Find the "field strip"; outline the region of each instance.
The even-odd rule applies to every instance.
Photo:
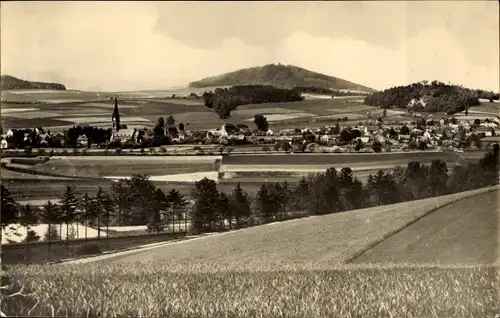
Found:
[[[107,254],[82,258],[73,260],[64,260],[55,264],[77,264],[88,263],[118,257],[136,253],[154,249],[167,245],[175,245],[183,243],[186,241],[191,241],[202,240],[215,235],[220,236],[241,231],[247,228],[243,228],[241,229],[219,233],[211,233],[199,236],[189,236],[184,239],[173,241],[154,243],[132,248],[128,250],[122,251],[112,251]]]
[[[423,150],[401,151],[394,151],[382,153],[376,153],[372,152],[368,153],[359,152],[334,153],[298,153],[294,154],[279,152],[281,153],[269,153],[264,156],[292,156],[290,155],[297,156],[336,156],[340,157],[345,156],[368,156],[381,157],[388,156],[396,154],[403,154],[411,156],[411,155],[421,153],[433,153],[448,154],[451,152],[446,152],[441,150],[434,149],[430,150]],[[229,155],[232,157],[259,156],[263,156],[262,152],[257,154],[251,153],[244,153],[246,154]]]
[[[379,239],[373,242],[350,257],[344,261],[347,263],[351,263],[371,249],[380,244],[384,241],[402,231],[406,228],[417,222],[432,213],[442,208],[457,202],[482,194],[494,191],[500,190],[500,185],[496,185],[496,186],[485,188],[468,191],[465,193],[459,193],[448,195],[453,198],[449,201],[438,205],[432,208],[428,211],[403,225],[395,230],[383,236]]]
[[[166,156],[123,156],[88,156],[84,157],[78,156],[52,156],[49,160],[60,161],[58,160],[77,161],[100,161],[104,162],[109,161],[145,161],[158,163],[179,162],[187,164],[193,163],[212,162],[216,160],[221,160],[222,156]]]
[[[195,182],[199,181],[204,178],[211,179],[218,182],[218,171],[212,171],[208,172],[188,173],[177,174],[149,176],[149,181],[155,181],[160,182],[164,181],[177,182]],[[131,178],[128,176],[106,176],[103,178],[117,181],[122,179],[126,180]]]
[[[381,165],[369,165],[358,167],[354,167],[349,162],[344,164],[331,164],[319,165],[311,167],[310,165],[297,166],[297,165],[289,167],[282,165],[277,164],[275,165],[271,164],[265,165],[226,165],[221,166],[219,172],[261,172],[265,171],[274,172],[312,172],[323,171],[323,172],[329,168],[335,167],[338,170],[344,167],[350,167],[352,171],[364,171],[384,169],[390,169],[394,168],[399,165],[401,166],[405,164],[401,163]]]

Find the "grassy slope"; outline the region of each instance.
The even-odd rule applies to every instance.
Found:
[[[363,210],[260,227],[172,244],[145,252],[105,262],[77,264],[60,264],[55,272],[53,266],[14,266],[7,271],[14,284],[13,293],[23,286],[30,296],[3,299],[2,310],[8,314],[39,316],[163,316],[174,317],[197,316],[272,317],[373,317],[378,316],[411,317],[492,317],[499,312],[498,292],[500,281],[498,267],[465,266],[436,266],[352,265],[335,265],[348,251],[363,248],[362,243],[391,228],[397,227],[437,205],[465,195],[464,193],[368,210]],[[170,261],[146,262],[153,259]],[[485,190],[471,191],[478,194]]]
[[[452,263],[457,261],[493,263],[499,255],[500,240],[498,236],[500,208],[498,200],[500,192],[496,191],[476,196],[452,204],[436,211],[385,240],[359,257],[355,262],[411,262],[422,261]]]
[[[272,85],[282,87],[292,88],[296,86],[312,86],[336,89],[347,89],[373,92],[373,89],[351,82],[338,78],[314,72],[298,67],[290,65],[277,65],[271,64],[269,65],[261,66],[238,70],[212,77],[206,78],[190,83],[189,87],[200,87],[256,84],[263,85]]]
[[[425,214],[431,209],[473,193],[480,193],[486,190],[481,189],[457,194],[386,206],[302,219],[260,226],[199,239],[169,245],[149,251],[109,259],[109,262],[125,263],[139,261],[143,262],[153,260],[185,261],[200,260],[243,263],[264,262],[314,262],[332,264],[342,263],[395,230],[404,226]]]

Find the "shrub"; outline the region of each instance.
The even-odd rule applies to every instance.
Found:
[[[372,144],[372,148],[374,152],[379,153],[382,151],[382,144],[378,141],[374,141]]]
[[[103,253],[100,247],[97,243],[89,243],[91,244],[87,244],[81,247],[76,250],[76,255],[90,255]]]
[[[30,229],[30,230],[27,231],[27,235],[24,241],[27,242],[38,242],[40,239],[41,238],[35,231]]]

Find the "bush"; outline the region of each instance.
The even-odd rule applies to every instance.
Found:
[[[372,144],[372,148],[374,152],[379,153],[382,151],[382,144],[380,142],[376,141],[375,140]]]
[[[40,241],[40,237],[41,238],[35,231],[30,229],[30,230],[27,231],[27,235],[24,241],[27,242],[36,242]]]
[[[89,243],[91,244],[87,244],[81,247],[76,250],[76,255],[86,255],[101,254],[102,252],[101,248],[100,247],[97,243]]]

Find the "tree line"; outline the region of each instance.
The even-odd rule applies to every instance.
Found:
[[[365,98],[365,104],[372,106],[379,106],[382,108],[388,108],[392,106],[401,107],[406,107],[413,100],[425,99],[425,105],[418,103],[412,108],[417,111],[438,112],[444,112],[451,114],[463,111],[469,108],[480,104],[479,99],[486,96],[489,98],[495,98],[495,93],[468,89],[461,86],[444,84],[438,81],[433,81],[430,83],[423,81],[424,82],[414,83],[410,85],[393,87],[382,91],[372,93]]]
[[[270,85],[238,85],[227,88],[216,88],[214,92],[211,91],[203,93],[203,97],[205,106],[213,110],[218,114],[220,118],[224,119],[229,117],[232,110],[236,109],[239,105],[252,104],[299,101],[303,100],[303,98],[298,90],[292,89],[277,88]]]
[[[43,207],[39,208],[28,204],[24,205],[17,204],[7,188],[1,184],[1,204],[2,212],[1,225],[3,230],[13,224],[19,224],[28,228],[29,233],[27,240],[37,240],[33,232],[29,230],[31,226],[44,222],[50,226],[45,237],[54,239],[61,238],[62,226],[66,225],[66,233],[70,233],[70,224],[76,222],[85,224],[98,230],[98,239],[101,235],[101,228],[110,226],[139,225],[147,225],[147,229],[151,232],[159,232],[165,230],[169,224],[175,227],[175,220],[179,229],[182,221],[186,222],[186,210],[188,203],[178,191],[173,189],[166,194],[160,189],[155,187],[147,175],[137,174],[126,180],[121,180],[113,185],[109,192],[104,191],[100,186],[94,195],[87,193],[80,197],[76,196],[74,187],[67,186],[57,202],[48,201]],[[57,232],[56,225],[60,227]]]
[[[194,204],[191,208],[177,190],[173,189],[167,194],[156,188],[146,175],[134,175],[130,180],[121,180],[114,184],[109,194],[100,188],[92,198],[87,194],[81,198],[76,198],[73,188],[68,187],[58,204],[48,202],[43,209],[37,210],[26,206],[19,208],[2,184],[2,228],[17,222],[27,225],[35,224],[41,219],[49,223],[69,224],[76,221],[85,222],[98,227],[104,225],[147,225],[149,230],[158,232],[164,230],[169,221],[184,219],[186,226],[189,219],[191,233],[211,232],[244,227],[307,215],[319,215],[427,198],[496,185],[499,180],[499,147],[497,143],[491,151],[476,163],[456,166],[449,169],[444,161],[434,160],[429,166],[412,161],[405,167],[397,167],[388,171],[379,170],[376,174],[369,175],[366,183],[361,182],[348,166],[341,169],[329,168],[323,173],[315,173],[302,178],[295,184],[291,184],[286,181],[274,183],[263,183],[255,195],[251,197],[238,183],[230,194],[218,190],[215,181],[205,178],[195,183],[192,193]]]

